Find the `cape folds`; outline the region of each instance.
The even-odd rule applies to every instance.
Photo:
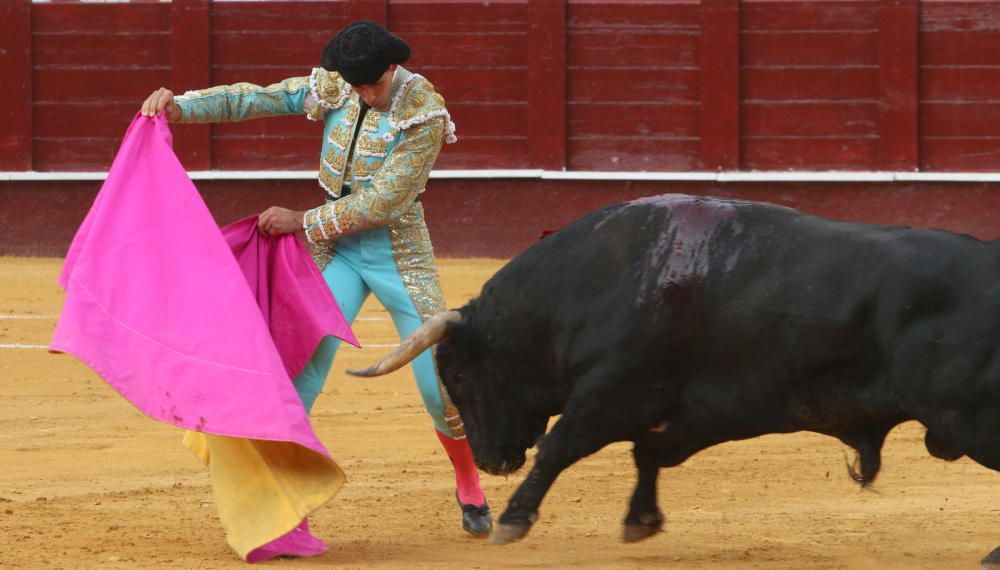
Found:
[[[185,443],[210,465],[216,501],[231,544],[242,558],[282,537],[289,550],[271,554],[318,554],[317,539],[296,553],[297,542],[288,538],[307,532],[304,517],[335,494],[345,477],[311,428],[308,416],[290,379],[302,369],[325,334],[358,344],[305,247],[291,234],[276,240],[257,235],[254,218],[244,219],[221,232],[172,150],[172,137],[165,119],[135,116],[99,194],[71,244],[59,281],[66,291],[65,304],[51,343],[51,351],[71,353],[88,365],[125,398],[150,417],[193,431]]]

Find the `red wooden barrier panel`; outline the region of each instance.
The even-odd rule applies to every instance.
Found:
[[[533,168],[583,170],[878,170],[997,171],[1000,157],[1000,1],[934,0],[302,0],[282,2],[134,1],[127,3],[31,2],[8,0],[0,8],[0,71],[5,79],[0,116],[0,170],[105,170],[121,135],[143,97],[161,84],[177,91],[239,81],[267,84],[310,72],[329,37],[349,20],[366,17],[384,21],[413,45],[410,67],[430,78],[447,98],[461,142],[443,152],[438,168]],[[318,158],[317,125],[295,117],[228,125],[177,127],[177,149],[191,169],[314,169]]]
[[[878,18],[879,32],[878,45],[879,67],[879,141],[877,167],[881,170],[908,171],[918,169],[918,47],[918,19],[917,0],[882,0]]]
[[[525,81],[529,86],[527,98],[527,130],[529,163],[534,167],[553,170],[563,170],[566,166],[566,93],[566,3],[547,0],[529,0],[529,18],[527,70]]]
[[[446,98],[453,119],[457,126],[458,144],[447,147],[438,160],[437,168],[481,169],[486,168],[528,168],[532,166],[528,143],[529,125],[528,99],[539,88],[529,82],[529,5],[527,1],[477,2],[447,1],[390,1],[388,25],[411,44],[413,54],[408,67],[428,77]]]
[[[422,198],[437,257],[512,257],[536,242],[542,230],[558,228],[589,211],[619,201],[668,192],[675,192],[768,201],[839,219],[948,229],[970,233],[982,239],[996,239],[1000,232],[994,213],[1000,206],[1000,197],[995,184],[983,183],[821,183],[797,184],[748,183],[581,181],[496,179],[492,180],[435,180]],[[63,255],[101,183],[91,182],[60,182],[8,183],[0,194],[0,255]],[[278,203],[288,207],[303,208],[316,205],[317,191],[313,180],[226,180],[214,181],[198,180],[198,187],[219,224],[225,224]],[[49,209],[39,208],[39,204],[59,204],[58,223],[52,223]],[[48,214],[43,218],[31,216],[37,212]]]
[[[211,81],[211,73],[209,0],[174,0],[171,13],[171,72],[170,85],[208,85]],[[211,126],[199,125],[180,130],[175,136],[174,144],[175,152],[187,169],[205,170],[211,167]]]
[[[740,102],[741,98],[739,76],[740,50],[740,4],[738,0],[702,0],[700,55],[701,73],[700,83],[701,123],[700,137],[702,167],[709,170],[740,170]]]
[[[923,0],[920,4],[919,24],[920,28],[920,133],[920,169],[942,171],[1000,171],[1000,44],[1000,2]]]
[[[54,3],[50,4],[31,4],[31,23],[34,94],[33,166],[37,170],[103,170],[109,166],[119,141],[142,101],[153,89],[170,83],[171,3],[97,4]]]
[[[660,1],[569,1],[567,18],[568,128],[568,167],[572,170],[697,170],[702,168],[699,149],[699,46],[700,12],[698,2],[681,0]]]
[[[790,1],[750,0],[742,3],[741,61],[742,77],[746,90],[742,103],[742,168],[752,170],[826,170],[830,169],[877,170],[878,118],[878,1]]]
[[[0,34],[4,49],[0,49],[0,77],[4,78],[4,87],[0,92],[0,169],[13,170],[28,170],[32,168],[31,150],[33,131],[31,107],[32,103],[32,87],[31,14],[29,0],[10,0],[0,6]]]

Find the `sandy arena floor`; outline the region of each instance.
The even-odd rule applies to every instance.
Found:
[[[872,489],[861,491],[846,475],[844,449],[837,441],[812,434],[768,437],[716,447],[661,475],[661,506],[669,517],[664,534],[634,546],[618,541],[634,474],[627,444],[614,445],[567,470],[551,490],[534,531],[521,543],[501,548],[465,537],[460,528],[450,467],[433,434],[408,369],[376,381],[347,377],[343,369],[371,362],[388,349],[344,350],[316,407],[314,427],[349,475],[344,490],[312,518],[314,530],[332,546],[327,554],[316,559],[272,561],[265,566],[281,568],[352,567],[417,568],[585,567],[592,568],[978,568],[978,560],[1000,542],[1000,476],[966,459],[950,464],[929,457],[922,446],[922,427],[911,423],[894,430],[886,446],[883,473]],[[73,357],[10,345],[47,345],[63,296],[54,282],[61,260],[0,258],[0,415],[0,568],[246,568],[226,546],[212,501],[206,470],[180,446],[180,429],[145,418]],[[492,260],[442,261],[445,291],[453,307],[469,299],[501,264]],[[396,340],[383,309],[371,302],[355,327],[363,343],[388,344]],[[484,486],[497,514],[524,473],[506,479],[484,475]]]

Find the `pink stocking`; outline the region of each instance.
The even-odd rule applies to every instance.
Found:
[[[456,439],[450,437],[435,429],[437,436],[450,459],[454,467],[458,497],[462,504],[477,506],[485,504],[486,500],[480,486],[478,471],[475,465],[472,453],[466,438]]]

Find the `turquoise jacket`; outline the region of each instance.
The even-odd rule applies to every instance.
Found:
[[[241,83],[188,92],[176,98],[183,115],[180,122],[197,123],[239,121],[268,116],[302,114],[324,124],[318,179],[327,196],[328,202],[305,213],[304,224],[309,241],[318,245],[335,240],[338,236],[398,223],[413,209],[416,196],[423,190],[443,142],[456,142],[455,127],[441,97],[429,81],[400,67],[394,75],[389,109],[371,109],[366,113],[350,164],[347,155],[360,113],[360,98],[338,74],[317,68],[308,77],[294,77],[266,87]],[[339,200],[344,185],[352,187],[351,194]]]

